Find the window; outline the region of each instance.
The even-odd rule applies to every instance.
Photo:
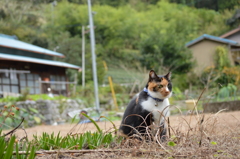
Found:
[[[37,74],[21,74],[19,75],[20,83],[20,90],[23,91],[25,89],[29,89],[29,93],[32,94],[38,94],[40,93],[39,88],[39,84],[38,79],[39,81],[39,75]]]
[[[3,77],[2,79],[2,83],[5,84],[10,84],[10,80],[9,77]]]
[[[7,70],[6,68],[6,72],[2,73],[0,73],[0,90],[1,92],[5,92],[10,93],[8,92],[17,93],[18,95],[19,91],[19,87],[18,82],[20,80],[18,80],[16,72],[13,71],[15,70]]]
[[[11,88],[11,92],[18,93],[19,93],[19,87],[14,85],[12,85]]]
[[[10,86],[8,85],[3,85],[3,92],[12,92],[10,90]]]
[[[66,86],[66,80],[65,76],[55,75],[50,75],[50,81],[53,82],[57,82],[55,83],[51,83],[51,85],[50,85],[53,92],[56,93],[61,93],[62,91],[66,91],[67,87]]]

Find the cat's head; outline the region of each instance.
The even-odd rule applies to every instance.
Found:
[[[149,79],[146,88],[148,89],[148,93],[153,97],[162,99],[169,98],[172,94],[172,86],[170,78],[171,78],[171,72],[170,72],[165,75],[157,75],[154,70],[151,70],[149,73]]]

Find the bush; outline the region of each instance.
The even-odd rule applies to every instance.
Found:
[[[219,91],[217,95],[217,99],[221,101],[228,99],[235,99],[236,97],[237,87],[234,85],[230,83],[226,86],[222,87]],[[231,97],[233,98],[230,98]]]
[[[217,69],[222,70],[223,70],[224,67],[230,67],[231,65],[228,55],[228,52],[226,48],[222,46],[218,46],[216,49],[215,60],[215,65]]]
[[[23,123],[24,126],[26,127],[30,127],[36,124],[40,124],[42,119],[44,119],[44,117],[43,116],[39,114],[38,110],[35,109],[30,107],[28,109],[20,108],[17,107],[13,104],[8,103],[8,104],[3,107],[0,111],[0,127],[3,129],[8,129],[12,127],[15,127],[20,124],[21,119],[23,118],[25,119]]]

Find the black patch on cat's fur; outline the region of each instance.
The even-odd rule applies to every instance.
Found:
[[[143,109],[140,103],[143,101],[141,100],[147,100],[148,96],[147,93],[142,91],[139,95],[138,99],[139,97],[137,104],[136,102],[136,98],[138,97],[134,97],[130,102],[126,110],[125,111],[122,122],[123,125],[121,125],[119,129],[123,131],[121,132],[128,136],[130,136],[134,134],[136,134],[135,130],[128,126],[124,126],[125,125],[129,125],[133,127],[140,133],[146,133],[146,127],[150,125],[152,125],[151,124],[153,120],[151,116],[150,112],[147,111]]]

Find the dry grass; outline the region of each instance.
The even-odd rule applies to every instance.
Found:
[[[100,148],[96,150],[83,150],[75,151],[59,150],[58,153],[51,153],[43,155],[39,155],[35,158],[47,158],[51,159],[56,158],[240,158],[240,117],[235,115],[240,113],[235,113],[228,112],[230,113],[205,114],[184,116],[181,116],[170,118],[170,136],[165,143],[160,142],[156,139],[155,141],[140,141],[137,139],[128,139],[124,140],[119,144],[113,143],[108,149],[104,148]]]

